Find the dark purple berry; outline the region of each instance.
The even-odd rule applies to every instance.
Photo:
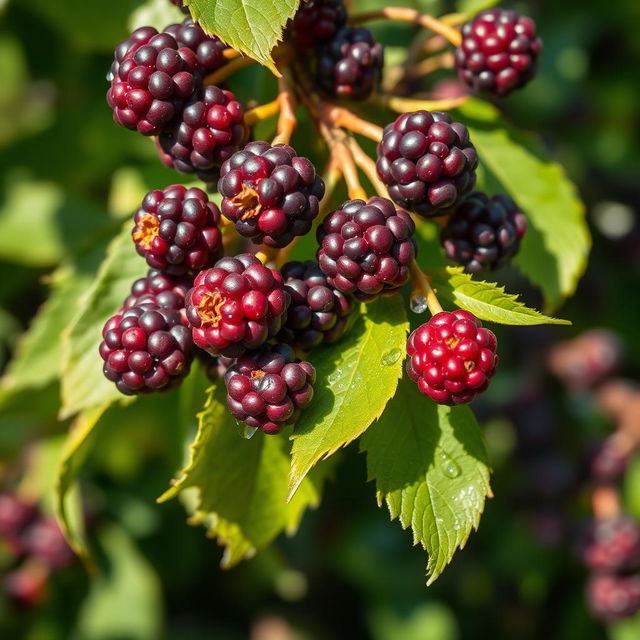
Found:
[[[37,520],[25,533],[25,548],[28,554],[39,558],[45,562],[48,566],[54,569],[59,569],[69,565],[73,561],[74,555],[54,517],[47,517]]]
[[[188,276],[174,276],[156,269],[150,269],[146,276],[135,281],[132,286],[130,295],[124,300],[123,310],[137,305],[150,303],[163,308],[176,310],[184,314],[185,301],[187,293],[193,285],[193,278]],[[186,325],[186,315],[182,323]]]
[[[287,145],[272,145],[261,141],[248,143],[243,150],[237,152],[223,164],[218,189],[223,196],[221,207],[223,215],[234,223],[236,229],[241,235],[252,239],[256,243],[263,243],[272,247],[281,248],[289,244],[295,237],[307,234],[319,212],[319,203],[324,194],[324,182],[316,173],[314,165],[306,158],[297,155],[294,149]]]
[[[592,576],[587,586],[587,599],[590,610],[594,616],[604,621],[610,621],[629,617],[640,611],[640,575],[622,576],[604,574]]]
[[[580,554],[585,565],[592,571],[614,573],[631,571],[640,569],[640,525],[630,517],[621,516],[603,519],[596,519],[589,523],[583,534],[580,544]]]
[[[172,4],[181,9],[182,13],[189,14],[189,9],[184,4],[184,0],[169,0]]]
[[[303,50],[312,49],[332,38],[338,30],[346,24],[347,18],[347,11],[343,0],[310,0],[300,4],[299,8],[289,24],[287,34],[294,42],[296,48]]]

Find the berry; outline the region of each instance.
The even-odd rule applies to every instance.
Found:
[[[244,109],[232,92],[210,85],[200,89],[192,96],[171,128],[161,133],[157,142],[161,161],[166,165],[182,173],[195,174],[206,183],[216,182],[220,167],[248,138],[248,129],[244,122]]]
[[[6,573],[3,578],[3,587],[5,592],[12,602],[21,607],[33,607],[39,604],[45,596],[46,584],[48,573],[47,569],[40,563],[34,561],[25,563],[21,566]]]
[[[536,26],[531,18],[519,15],[512,11],[499,9],[489,9],[479,13],[462,27],[462,41],[455,53],[455,60],[460,79],[475,92],[488,92],[503,96],[527,84],[536,73],[538,57],[542,49],[542,41],[536,35]]]
[[[416,255],[416,244],[412,237],[415,230],[414,222],[406,212],[396,209],[390,201],[384,198],[372,197],[366,203],[362,200],[350,200],[342,204],[341,208],[329,214],[318,229],[317,235],[320,246],[317,253],[318,262],[330,285],[346,294],[352,294],[362,301],[370,301],[381,295],[390,295],[396,292],[408,281],[410,264]]]
[[[490,198],[483,193],[474,192],[458,206],[441,231],[441,242],[449,261],[464,268],[467,272],[476,273],[486,269],[494,271],[516,255],[520,247],[520,242],[526,231],[527,225],[525,216],[508,196],[498,195]]]
[[[203,76],[225,64],[226,60],[222,54],[225,46],[216,36],[207,36],[199,25],[188,19],[182,23],[168,26],[161,34],[151,27],[143,27],[133,32],[130,38],[118,45],[108,79],[112,83],[107,93],[107,102],[112,109],[115,122],[126,128],[137,130],[144,135],[157,135],[169,126],[202,81]]]
[[[9,537],[18,536],[29,523],[35,518],[37,511],[35,506],[24,502],[14,495],[7,493],[0,493],[0,536],[5,537]]]
[[[408,359],[406,369],[409,376],[417,384],[420,391],[438,403],[450,405],[468,403],[478,394],[486,390],[498,363],[496,352],[497,345],[495,336],[490,330],[483,328],[480,320],[468,311],[458,310],[452,312],[439,312],[412,333],[407,342]]]
[[[288,34],[293,40],[297,49],[311,49],[324,42],[331,39],[338,30],[346,24],[347,18],[347,12],[343,0],[311,0],[302,3],[293,18],[288,28]]]
[[[224,375],[229,367],[235,362],[235,358],[219,357],[215,357],[208,353],[198,348],[195,352],[195,356],[203,365],[205,369],[205,372],[210,381],[214,382],[224,377]]]
[[[629,462],[632,450],[626,439],[613,436],[606,439],[593,449],[588,461],[589,469],[589,475],[595,480],[599,482],[609,483],[618,481],[623,477]]]
[[[114,382],[119,391],[126,395],[132,395],[170,389],[178,385],[189,370],[192,345],[189,329],[184,325],[180,311],[160,307],[150,302],[144,302],[123,310],[108,320],[103,329],[103,338],[99,350],[104,363],[103,370],[105,377]]]
[[[150,269],[146,276],[135,281],[132,286],[130,295],[124,300],[123,310],[144,303],[152,303],[162,308],[178,310],[184,312],[186,294],[193,284],[193,279],[189,277],[180,277],[171,275],[156,269]],[[186,315],[182,322],[186,325]]]
[[[630,517],[619,516],[605,519],[595,519],[587,527],[579,544],[580,554],[585,565],[593,571],[613,573],[633,571],[640,568],[640,525]]]
[[[69,565],[73,561],[74,555],[54,517],[47,517],[36,521],[25,533],[25,546],[29,555],[42,559],[50,568],[59,569]]]
[[[385,127],[382,139],[377,148],[377,173],[386,186],[392,199],[399,205],[426,217],[441,215],[444,209],[452,208],[471,191],[475,183],[475,171],[477,164],[477,154],[469,139],[468,130],[462,123],[454,122],[447,113],[421,110],[400,115],[396,120]]]
[[[351,298],[328,284],[327,279],[315,261],[289,262],[282,267],[281,272],[285,282],[284,287],[292,297],[285,324],[278,336],[279,341],[290,345],[297,349],[308,351],[323,343],[334,343],[346,332],[348,319],[354,308]]]
[[[189,14],[189,9],[184,4],[184,0],[169,0],[172,4],[179,8],[183,13],[188,14]]]
[[[636,575],[630,576],[605,575],[593,575],[587,586],[587,600],[591,611],[594,616],[605,621],[609,621],[632,616],[640,609],[640,576]]]
[[[218,261],[213,268],[199,273],[194,282],[194,286],[187,296],[186,311],[195,344],[214,356],[238,357],[248,349],[256,349],[279,332],[285,319],[291,296],[283,287],[282,274],[265,266],[253,254],[241,254],[235,257],[227,257]]]
[[[368,98],[380,81],[384,60],[384,50],[382,45],[376,41],[370,30],[360,27],[345,27],[338,31],[333,38],[320,47],[317,52],[316,75],[317,84],[327,95],[362,100]]]
[[[324,182],[317,174],[311,160],[297,155],[292,147],[282,144],[272,146],[265,142],[258,141],[247,144],[243,150],[235,153],[222,167],[218,190],[223,196],[221,207],[223,215],[233,222],[239,234],[252,239],[254,243],[263,243],[272,247],[281,248],[289,244],[293,238],[308,233],[319,211],[319,202],[324,194]]]
[[[222,254],[222,236],[219,226],[221,216],[218,207],[209,201],[205,192],[197,188],[186,188],[180,185],[173,185],[161,190],[150,191],[144,198],[141,206],[135,214],[132,235],[138,253],[145,258],[150,267],[175,275],[198,271],[211,266]]]
[[[275,345],[240,357],[226,372],[225,377],[228,407],[234,417],[252,428],[258,428],[268,434],[276,434],[287,426],[295,423],[300,413],[312,400],[315,377],[315,369],[309,362],[296,360],[292,349],[285,345]]]

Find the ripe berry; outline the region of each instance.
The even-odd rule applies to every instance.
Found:
[[[640,609],[640,576],[636,575],[628,576],[618,576],[605,574],[592,576],[587,586],[587,599],[590,610],[594,616],[605,621],[610,621],[632,616]]]
[[[46,568],[41,563],[35,562],[27,562],[17,568],[6,573],[3,577],[2,582],[3,590],[12,602],[16,605],[29,608],[38,605],[43,599],[45,595],[48,572]]]
[[[370,30],[360,27],[346,27],[339,30],[332,39],[320,46],[317,53],[316,78],[318,86],[328,95],[363,100],[369,97],[380,81],[384,60],[384,50],[382,45],[376,41]]]
[[[476,273],[486,269],[495,270],[516,255],[520,247],[520,242],[526,231],[527,225],[526,218],[510,197],[503,195],[497,195],[490,198],[484,193],[474,192],[458,206],[441,231],[441,243],[450,262],[463,267],[467,272]]]
[[[213,268],[199,273],[194,282],[194,286],[187,296],[186,312],[195,344],[213,355],[222,355],[228,357],[238,357],[249,349],[256,349],[279,332],[285,319],[290,300],[290,294],[284,290],[282,275],[277,271],[264,266],[253,254],[241,254],[234,257],[227,257],[218,261]]]
[[[169,0],[172,4],[181,9],[182,13],[189,14],[189,10],[184,4],[184,0]]]
[[[156,269],[150,269],[146,276],[135,281],[132,286],[130,295],[124,300],[123,309],[127,309],[140,304],[149,303],[168,309],[173,309],[184,313],[185,300],[187,293],[193,284],[193,278],[186,276],[181,277],[168,274]],[[186,327],[186,316],[183,316],[183,323]]]
[[[352,299],[330,285],[315,260],[306,262],[289,262],[282,267],[281,272],[285,282],[284,287],[292,297],[285,324],[278,336],[278,340],[302,351],[308,351],[323,343],[334,343],[345,333],[349,316],[354,309]]]
[[[317,253],[318,262],[330,285],[346,294],[351,294],[363,301],[370,301],[381,295],[390,295],[396,292],[408,281],[410,264],[416,254],[416,244],[412,237],[415,230],[414,222],[406,212],[399,210],[386,198],[372,197],[366,203],[362,200],[350,200],[342,204],[341,208],[329,214],[318,229],[317,235],[320,246]]]
[[[313,384],[315,380],[315,369],[309,362],[296,360],[292,349],[286,345],[275,345],[256,352],[251,352],[241,357],[227,370],[225,377],[228,407],[234,417],[253,428],[260,428],[265,434],[275,434],[297,421],[301,410],[311,402],[313,395]]]
[[[426,217],[441,215],[444,209],[452,208],[471,191],[475,183],[475,171],[477,164],[477,154],[469,139],[468,130],[462,123],[454,122],[448,114],[421,110],[400,115],[396,120],[385,127],[383,137],[377,148],[377,173],[386,186],[392,199],[399,205]]]
[[[7,493],[0,493],[0,536],[18,536],[29,523],[36,517],[37,511],[34,505],[26,503],[13,494]]]
[[[195,174],[206,183],[214,183],[219,174],[220,167],[246,141],[249,131],[244,122],[244,108],[231,92],[210,84],[194,93],[171,128],[161,133],[157,141],[161,161],[166,165],[182,173]]]
[[[626,439],[613,436],[606,439],[595,447],[591,452],[588,462],[588,466],[589,476],[598,482],[609,483],[615,482],[621,479],[625,473],[627,467],[632,453],[632,446],[630,446]]]
[[[220,356],[216,357],[201,349],[196,349],[194,355],[203,365],[205,369],[205,372],[210,381],[214,382],[224,377],[224,375],[229,367],[230,366],[235,363],[235,359]]]
[[[287,35],[294,41],[296,48],[304,50],[314,48],[318,45],[331,39],[338,30],[346,24],[347,18],[347,11],[343,0],[310,0],[301,4],[288,26]]]
[[[486,390],[498,363],[496,352],[497,345],[495,336],[490,330],[483,328],[480,320],[468,311],[457,310],[453,312],[441,312],[436,314],[426,323],[422,325],[411,334],[407,343],[408,360],[406,366],[407,373],[417,384],[420,391],[438,403],[450,405],[468,403],[478,394]]]
[[[319,202],[324,194],[324,182],[316,173],[314,165],[306,158],[297,155],[292,147],[282,144],[272,146],[265,142],[258,141],[247,144],[243,150],[237,152],[223,164],[218,189],[223,196],[221,207],[223,215],[233,222],[238,233],[259,243],[278,248],[288,245],[294,237],[307,234],[319,211]]]
[[[581,557],[585,565],[593,571],[614,573],[619,572],[628,572],[640,568],[640,525],[631,518],[622,516],[611,518],[593,520],[584,531],[582,539],[579,545]]]
[[[189,370],[191,358],[192,343],[189,330],[183,323],[181,312],[176,310],[162,308],[151,303],[143,303],[121,311],[107,321],[102,331],[103,340],[100,345],[99,351],[104,362],[103,373],[110,380],[114,382],[119,391],[126,395],[133,395],[168,389],[177,386]]]
[[[222,254],[222,235],[219,228],[220,214],[218,207],[209,200],[205,192],[197,188],[189,188],[179,185],[173,185],[161,190],[150,191],[144,198],[141,206],[135,214],[132,235],[138,253],[145,258],[150,267],[162,270],[170,274],[177,275],[198,271],[211,266]]]
[[[37,520],[25,533],[25,546],[28,554],[42,559],[48,566],[55,569],[59,569],[69,565],[73,559],[74,555],[54,517],[47,517]]]
[[[170,125],[194,91],[200,85],[203,76],[227,63],[222,53],[226,46],[216,37],[206,35],[199,25],[188,19],[182,23],[170,25],[161,33],[150,27],[143,27],[135,31],[128,40],[119,44],[115,51],[115,59],[107,79],[112,83],[107,93],[107,101],[113,110],[114,121],[124,127],[137,130],[144,135],[157,135]]]
[[[536,34],[536,26],[531,18],[519,15],[512,11],[499,9],[489,9],[479,13],[462,27],[462,41],[455,53],[455,59],[460,79],[477,92],[485,91],[503,96],[527,84],[536,73],[538,57],[542,49],[542,41]]]

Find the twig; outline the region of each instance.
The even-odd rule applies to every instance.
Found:
[[[430,100],[403,98],[386,94],[378,94],[370,97],[370,102],[379,106],[387,108],[398,113],[405,113],[410,111],[423,110],[427,110],[431,111],[436,110],[449,110],[461,105],[469,98],[467,96],[438,100]]]
[[[254,59],[247,57],[238,57],[211,74],[205,77],[203,83],[205,85],[216,85],[220,83],[237,71],[243,68],[251,65],[255,63]]]
[[[410,78],[416,78],[427,75],[437,70],[444,68],[453,68],[455,63],[453,54],[450,52],[446,52],[441,54],[430,57],[409,67],[407,71],[407,76]]]
[[[282,70],[283,76],[278,79],[279,94],[277,99],[280,114],[277,125],[277,134],[273,139],[272,144],[289,144],[292,135],[296,128],[298,123],[295,111],[295,100],[288,81],[286,70]]]
[[[383,129],[377,125],[361,118],[346,108],[329,103],[321,103],[320,108],[320,115],[335,126],[344,128],[378,142],[382,139]]]
[[[432,315],[444,311],[438,300],[434,290],[431,286],[428,278],[420,268],[415,259],[410,263],[410,272],[413,286],[411,294],[412,309],[421,307],[424,302]]]
[[[280,103],[278,99],[255,107],[245,112],[244,121],[248,126],[252,126],[261,121],[274,116],[280,112]]]
[[[388,198],[388,193],[384,184],[380,179],[377,173],[375,162],[366,153],[353,137],[349,137],[348,142],[352,155],[357,165],[365,174],[380,197]]]
[[[241,52],[231,48],[228,48],[224,50],[223,49],[222,54],[224,58],[229,60],[237,58],[241,56]]]

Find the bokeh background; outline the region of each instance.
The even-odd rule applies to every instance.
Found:
[[[425,555],[375,501],[373,484],[367,484],[364,459],[353,446],[346,450],[318,510],[307,514],[295,539],[281,538],[269,549],[227,573],[217,568],[223,551],[198,528],[187,526],[180,503],[154,504],[179,465],[181,454],[171,422],[171,403],[141,402],[109,419],[85,480],[86,497],[106,572],[92,581],[78,561],[54,574],[32,603],[17,597],[11,581],[11,553],[0,550],[0,634],[2,638],[107,640],[296,639],[452,640],[458,638],[568,638],[632,640],[640,637],[640,620],[605,627],[589,614],[583,594],[587,575],[573,551],[579,524],[589,515],[587,455],[592,445],[615,428],[590,393],[576,391],[549,374],[547,352],[554,344],[599,326],[615,332],[623,347],[621,375],[640,382],[638,326],[640,258],[638,112],[640,108],[640,4],[634,0],[586,3],[542,1],[507,5],[535,17],[546,48],[536,81],[503,103],[504,116],[524,129],[536,131],[576,184],[586,204],[595,248],[576,296],[557,313],[574,321],[573,327],[501,330],[502,365],[489,392],[478,407],[492,461],[494,498],[488,502],[480,527],[435,585],[425,588]],[[88,285],[111,235],[146,190],[175,182],[175,174],[159,165],[151,143],[114,125],[104,97],[113,48],[134,27],[151,20],[162,26],[168,1],[3,0],[0,5],[0,366],[4,369],[21,335],[45,299],[54,270],[74,257],[78,287]],[[54,381],[0,397],[0,490],[38,498],[47,512],[54,467],[68,423],[57,421],[58,384]],[[632,461],[621,486],[627,511],[640,518],[640,466]],[[374,28],[395,60],[412,32],[410,27],[383,27]],[[247,70],[244,99],[273,92],[273,81]],[[467,8],[472,3],[419,0],[413,5],[436,14]],[[417,89],[433,90],[451,71],[431,75]],[[503,277],[521,290],[525,283],[508,273]],[[525,299],[538,304],[538,292],[525,290]],[[385,4],[369,0],[356,6],[369,8]]]

